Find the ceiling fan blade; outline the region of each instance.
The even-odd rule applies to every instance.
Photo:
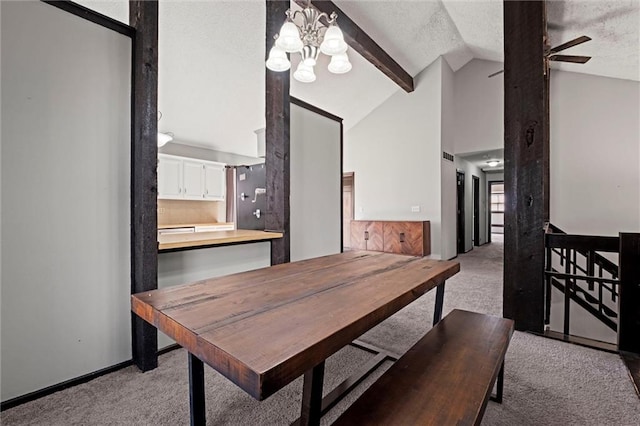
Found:
[[[499,70],[501,71],[498,71],[489,75],[488,78],[490,78],[500,74],[504,72],[504,70]]]
[[[553,55],[549,57],[550,62],[551,61],[568,62],[574,63],[578,63],[583,64],[587,62],[591,59],[591,57],[585,56],[562,55]]]
[[[552,54],[559,52],[569,48],[583,43],[591,40],[591,38],[587,36],[582,36],[575,39],[562,44],[553,48],[548,52]]]

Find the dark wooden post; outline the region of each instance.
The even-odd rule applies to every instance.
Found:
[[[618,336],[618,350],[640,354],[640,234],[636,233],[620,233],[619,270],[619,313]]]
[[[504,1],[504,37],[505,147],[505,243],[504,274],[504,316],[515,320],[515,329],[542,332],[544,321],[544,225],[549,216],[548,195],[549,153],[548,114],[548,86],[544,70],[545,7],[544,1]]]
[[[134,40],[132,63],[132,139],[131,162],[131,258],[132,294],[157,288],[157,106],[158,80],[158,0],[129,0],[130,25],[136,29]],[[157,367],[157,329],[132,313],[132,354],[134,363],[144,372]]]
[[[274,239],[271,243],[271,265],[290,262],[290,207],[289,203],[290,189],[290,100],[289,96],[290,76],[289,72],[274,72],[265,68],[266,92],[266,129],[265,133],[266,147],[266,161],[267,211],[265,217],[265,230],[284,232],[284,237],[280,239]],[[266,41],[265,60],[273,44],[273,36],[278,33],[286,18],[285,12],[290,6],[290,2],[286,0],[266,0]]]

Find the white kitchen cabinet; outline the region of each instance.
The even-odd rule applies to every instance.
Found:
[[[225,167],[224,164],[216,163],[206,163],[204,167],[204,173],[205,189],[204,198],[208,200],[224,200],[226,191]]]
[[[158,190],[159,198],[166,199],[179,199],[183,198],[182,189],[182,170],[183,164],[181,159],[169,156],[159,156],[158,167]]]
[[[193,160],[184,160],[183,161],[183,183],[184,199],[199,200],[204,199],[204,171],[203,173],[204,166],[201,161]]]
[[[178,199],[220,201],[225,200],[226,191],[225,174],[225,164],[164,154],[159,154],[158,169],[158,199]]]

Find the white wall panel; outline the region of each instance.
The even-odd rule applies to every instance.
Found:
[[[131,359],[130,314],[130,112],[131,39],[41,2],[1,2],[2,124],[2,311],[1,325],[2,355],[2,401]]]
[[[341,177],[341,123],[291,103],[290,146],[290,213],[291,261],[301,260],[341,252],[341,210],[342,200]]]

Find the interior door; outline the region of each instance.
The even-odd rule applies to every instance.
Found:
[[[351,236],[351,222],[354,218],[354,177],[353,173],[344,173],[342,182],[343,218],[343,248],[350,248],[351,244],[350,240]]]
[[[480,179],[476,176],[472,176],[473,182],[473,238],[474,246],[480,246]]]
[[[464,172],[457,172],[457,253],[460,254],[465,252],[465,220],[464,197],[464,192],[465,176]]]

